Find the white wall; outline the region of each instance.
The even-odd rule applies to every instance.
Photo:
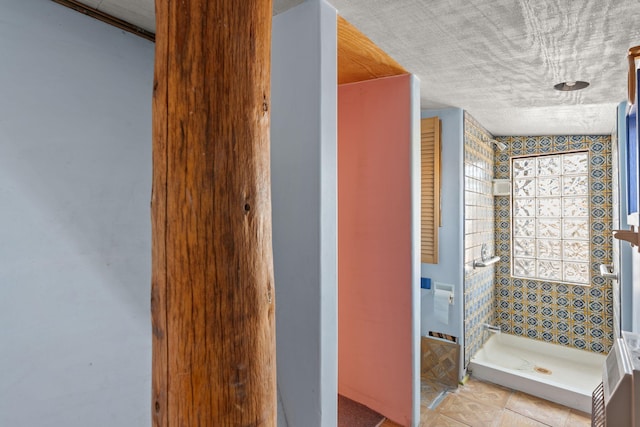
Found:
[[[0,426],[135,427],[150,425],[151,338],[149,314],[150,274],[150,231],[149,208],[151,167],[151,94],[154,44],[46,0],[0,0]]]
[[[280,406],[279,424],[293,426],[335,426],[337,417],[337,192],[336,125],[337,91],[337,30],[335,9],[323,0],[310,0],[275,17],[273,24],[271,136],[273,229],[273,241],[276,301],[278,386]]]
[[[464,133],[463,110],[455,108],[440,110],[423,110],[421,114],[422,118],[438,116],[441,121],[441,139],[442,143],[441,162],[441,213],[442,225],[439,230],[439,264],[421,264],[421,277],[428,277],[432,279],[432,291],[434,282],[440,282],[455,285],[454,305],[447,325],[438,321],[433,313],[433,295],[431,291],[421,290],[421,335],[425,337],[430,329],[435,331],[457,336],[460,344],[464,345],[464,331],[463,327],[464,299],[463,279],[464,275],[464,205],[463,196],[464,191],[463,170],[463,139]]]

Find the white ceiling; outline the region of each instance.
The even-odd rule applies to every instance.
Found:
[[[615,106],[626,98],[627,82],[627,49],[640,44],[640,0],[345,0],[328,0],[341,14],[421,81],[421,108],[426,109],[457,107],[465,109],[494,135],[597,134],[610,134],[615,128]],[[81,0],[86,4],[155,33],[154,0]],[[562,92],[552,89],[557,82],[587,80],[591,85],[582,91]],[[303,0],[274,0],[274,15],[298,4]]]

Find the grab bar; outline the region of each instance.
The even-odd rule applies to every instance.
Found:
[[[473,266],[474,270],[475,268],[486,267],[496,263],[496,262],[500,261],[501,257],[499,256],[495,256],[491,258],[486,260],[474,260]]]
[[[616,280],[618,279],[618,275],[613,271],[613,265],[611,264],[600,264],[599,268],[600,272],[600,275],[605,278],[608,278]]]

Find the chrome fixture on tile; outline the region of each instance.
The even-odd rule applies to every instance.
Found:
[[[501,333],[501,330],[500,326],[497,326],[486,323],[485,322],[482,326],[485,331],[498,334]]]
[[[498,151],[503,151],[509,147],[504,143],[493,139],[489,139],[483,136],[482,138],[484,142],[489,142],[493,144],[497,147]]]
[[[482,342],[486,342],[488,339],[487,334],[491,335],[492,334],[500,334],[502,331],[499,326],[492,325],[488,323],[483,323],[482,326]]]
[[[488,253],[488,249],[486,243],[483,243],[481,249],[481,261],[474,260],[473,264],[473,268],[486,267],[496,263],[501,260],[500,256],[489,257]]]
[[[618,275],[614,270],[614,265],[612,264],[600,264],[599,267],[600,275],[604,278],[616,280],[618,280]]]
[[[507,150],[507,145],[505,143],[495,140],[489,140],[494,144],[495,144],[499,151],[504,151],[506,148]]]
[[[482,341],[483,343],[487,341],[489,337],[487,337],[487,334],[491,335],[492,334],[500,334],[501,330],[500,326],[490,325],[492,324],[487,323],[483,323],[482,326]]]

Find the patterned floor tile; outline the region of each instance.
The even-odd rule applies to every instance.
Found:
[[[455,420],[448,417],[444,415],[433,412],[429,417],[425,419],[421,419],[419,427],[468,427],[468,425]]]
[[[580,412],[572,409],[566,422],[564,427],[591,427],[591,415],[587,413]]]
[[[530,418],[524,416],[510,410],[506,409],[502,412],[502,416],[500,420],[497,425],[497,427],[546,427],[547,425]]]
[[[440,405],[435,410],[440,414],[472,427],[486,427],[495,425],[495,422],[500,419],[502,408],[485,403],[481,403],[477,401],[466,398],[458,394],[449,394]]]
[[[504,407],[512,394],[512,390],[492,383],[477,380],[470,378],[464,386],[459,387],[457,392],[462,396],[483,403],[488,403],[495,406]]]
[[[512,411],[551,426],[556,426],[560,427],[564,426],[569,416],[570,410],[568,408],[546,400],[542,399],[519,392],[514,392],[509,399],[505,407]]]
[[[421,406],[430,406],[434,399],[438,397],[442,392],[451,388],[447,386],[436,381],[421,379]]]
[[[490,383],[471,378],[465,385],[449,391],[441,402],[433,409],[429,409],[429,405],[423,403],[420,408],[420,427],[471,427],[475,426],[488,427],[540,427],[544,426],[561,427],[589,427],[591,423],[590,414],[571,409],[530,395]],[[426,384],[422,383],[423,391],[432,392],[438,389],[439,385]],[[383,427],[393,427],[390,424]]]

